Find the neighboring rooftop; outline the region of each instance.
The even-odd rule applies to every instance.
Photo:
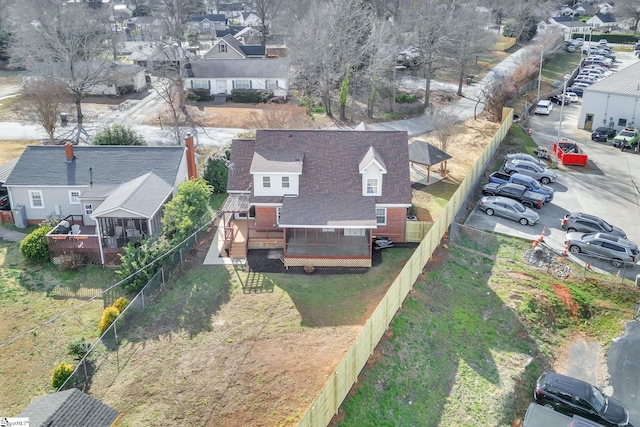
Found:
[[[640,62],[636,62],[612,75],[601,80],[591,85],[583,91],[587,92],[593,92],[608,93],[632,96],[640,96]]]

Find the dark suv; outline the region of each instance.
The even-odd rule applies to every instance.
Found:
[[[572,212],[565,215],[565,216],[561,221],[561,228],[568,232],[603,232],[626,238],[626,233],[621,229],[611,225],[604,220],[596,216],[579,212]]]
[[[599,127],[591,133],[591,140],[599,142],[606,142],[610,139],[614,138],[618,132],[614,129],[609,127]]]
[[[548,408],[570,415],[578,415],[613,427],[627,426],[629,421],[629,413],[621,402],[605,395],[597,388],[583,381],[570,377],[552,372],[545,372],[538,378],[533,397],[536,402]]]
[[[10,210],[10,206],[8,193],[7,193],[6,189],[0,187],[0,210]]]

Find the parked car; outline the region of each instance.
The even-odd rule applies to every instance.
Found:
[[[545,195],[529,191],[525,186],[517,184],[511,183],[498,184],[494,183],[487,183],[482,190],[482,194],[488,196],[501,196],[516,200],[527,207],[534,207],[538,209],[543,207],[546,199]]]
[[[503,184],[508,182],[525,186],[530,191],[545,195],[546,196],[545,203],[548,203],[553,200],[554,193],[554,189],[548,186],[542,184],[534,178],[527,175],[516,173],[510,175],[499,171],[497,172],[493,172],[489,177],[489,183],[499,184]]]
[[[578,96],[580,97],[584,95],[583,94],[584,88],[587,86],[576,85],[574,85],[567,88],[567,90],[569,90],[574,93]]]
[[[569,52],[574,52],[579,48],[576,45],[572,44],[567,44],[566,47],[566,51]]]
[[[531,162],[538,165],[543,168],[547,168],[550,166],[546,162],[530,154],[524,153],[510,153],[505,155],[505,160],[506,162],[514,160],[523,160]]]
[[[517,201],[509,198],[497,196],[483,196],[480,200],[478,204],[479,209],[483,211],[489,216],[496,215],[517,221],[523,225],[535,225],[539,220],[539,215],[532,210],[524,206]]]
[[[582,253],[598,256],[610,260],[613,267],[620,267],[626,262],[636,262],[639,252],[637,244],[621,237],[612,234],[604,233],[588,233],[574,232],[572,233],[567,233],[565,237],[565,243],[570,252],[577,254]]]
[[[622,149],[629,148],[634,148],[638,144],[639,136],[639,130],[632,128],[623,128],[613,139],[612,144],[614,147],[618,147]]]
[[[574,92],[570,91],[566,91],[566,95],[570,98],[571,102],[578,102],[579,100],[579,96]]]
[[[561,228],[568,232],[602,232],[611,234],[626,238],[626,233],[621,229],[608,223],[608,222],[601,218],[596,216],[580,212],[570,212],[561,219]]]
[[[602,425],[586,419],[578,415],[568,416],[555,411],[553,409],[533,403],[530,404],[525,414],[522,427],[602,427]]]
[[[542,168],[538,165],[528,161],[520,160],[513,160],[505,163],[504,169],[508,174],[519,173],[531,176],[546,185],[556,180],[557,176],[555,172],[547,168]]]
[[[538,115],[539,114],[545,115],[549,115],[553,108],[553,104],[548,100],[542,100],[537,103],[537,104],[534,111],[534,114]]]
[[[566,105],[571,103],[571,101],[570,97],[566,95],[565,94],[564,98],[562,94],[558,94],[553,96],[549,98],[549,102],[550,101],[558,105],[562,104]]]
[[[550,409],[570,415],[578,415],[588,419],[614,426],[627,426],[629,421],[629,413],[621,402],[605,395],[601,390],[586,382],[553,372],[545,372],[538,378],[533,396],[536,402]]]
[[[615,129],[608,127],[599,127],[593,131],[590,138],[594,141],[602,142],[606,142],[610,139],[615,137],[617,133]]]
[[[0,195],[0,210],[4,210],[7,211],[11,209],[10,207],[9,196],[6,194],[2,195]]]

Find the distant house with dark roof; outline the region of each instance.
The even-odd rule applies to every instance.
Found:
[[[616,17],[612,14],[598,13],[585,22],[592,27],[596,28],[604,26],[615,26],[617,23]]]
[[[233,140],[227,190],[230,195],[223,209],[226,228],[243,230],[240,239],[231,238],[237,234],[227,233],[230,238],[227,243],[231,258],[246,256],[246,248],[283,248],[283,260],[286,266],[326,266],[371,267],[372,237],[383,235],[401,243],[405,238],[407,208],[411,207],[411,186],[409,172],[408,139],[406,131],[306,130],[257,130],[255,140]]]
[[[578,121],[578,128],[590,130],[600,126],[608,126],[620,130],[626,127],[640,127],[640,107],[639,103],[640,97],[640,61],[619,71],[614,74],[591,85],[584,90]]]
[[[77,389],[73,388],[36,398],[18,417],[23,418],[29,418],[29,427],[83,426],[100,427],[110,427],[119,415],[118,411]]]
[[[243,26],[262,26],[262,20],[256,12],[248,11],[250,12],[242,12],[237,19],[238,23]]]
[[[261,45],[245,45],[239,41],[233,36],[230,33],[215,42],[211,49],[210,49],[202,55],[202,59],[246,59],[265,58],[265,47]]]
[[[289,62],[281,59],[257,59],[253,60],[241,59],[201,59],[187,64],[185,83],[185,89],[208,89],[211,95],[222,94],[230,95],[233,89],[261,89],[272,90],[274,95],[286,97],[288,93],[289,83]]]
[[[247,11],[247,7],[245,3],[221,3],[216,5],[215,3],[211,5],[207,11],[210,13],[219,14],[223,14],[229,19],[235,19],[239,17],[242,13]]]
[[[570,16],[556,16],[549,18],[550,24],[554,24],[562,28],[563,32],[567,34],[578,32],[582,33],[589,32],[592,27],[584,22],[580,21],[578,18]]]
[[[187,50],[178,46],[165,45],[159,46],[153,42],[149,44],[140,46],[129,55],[128,60],[139,66],[151,71],[162,69],[173,69],[178,70],[180,65],[184,62],[188,62],[195,55]]]
[[[227,17],[223,14],[207,14],[205,15],[196,15],[189,18],[188,24],[198,29],[202,33],[214,33],[219,30],[223,30],[226,29],[227,21]]]
[[[105,264],[118,261],[117,255],[127,243],[138,240],[144,236],[157,234],[161,229],[162,206],[175,195],[179,183],[196,175],[195,156],[193,150],[193,139],[186,138],[186,147],[176,146],[74,146],[70,143],[64,146],[27,146],[4,183],[8,191],[14,215],[23,215],[22,222],[37,224],[47,219],[66,221],[62,230],[54,230],[47,238],[52,258],[64,252],[80,252],[93,262]],[[76,226],[74,235],[67,235],[72,226]]]

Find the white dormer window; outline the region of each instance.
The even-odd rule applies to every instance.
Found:
[[[264,176],[262,182],[263,180],[263,188],[269,188],[271,187],[270,178],[269,176]]]
[[[282,188],[289,188],[290,185],[289,178],[288,176],[283,176],[282,179]]]
[[[379,193],[379,180],[376,178],[368,178],[366,184],[366,194],[369,195],[378,195]]]
[[[75,190],[71,190],[70,192],[69,190],[69,200],[70,204],[79,204],[80,202],[80,191]]]
[[[226,44],[222,43],[220,43],[219,46],[219,52],[223,53],[226,52],[227,52]]]

